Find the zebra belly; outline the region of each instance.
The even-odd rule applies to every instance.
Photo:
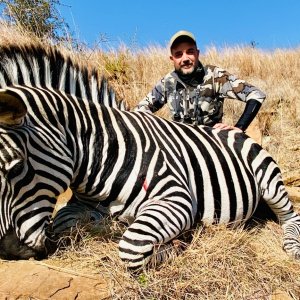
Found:
[[[216,199],[213,194],[212,189],[206,189],[202,207],[203,207],[203,213],[199,212],[200,216],[200,221],[205,225],[220,224],[229,224],[234,227],[242,224],[250,218],[254,212],[257,206],[260,196],[259,198],[258,192],[254,195],[250,193],[247,199],[239,198],[234,199],[230,198],[230,194],[227,190],[223,190],[220,198]]]

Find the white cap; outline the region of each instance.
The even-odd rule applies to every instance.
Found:
[[[190,40],[194,42],[196,46],[196,41],[195,37],[191,32],[183,30],[180,31],[176,32],[171,38],[169,44],[169,46],[170,50],[173,46],[173,45],[177,39],[182,38],[183,41],[185,37],[186,38],[188,39],[186,40]]]

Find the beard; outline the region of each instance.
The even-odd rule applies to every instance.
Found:
[[[193,65],[191,65],[190,68],[186,69],[187,68],[183,68],[186,66],[180,66],[180,67],[176,69],[176,72],[182,75],[188,75],[192,74],[195,70],[195,66]]]
[[[175,69],[175,71],[180,79],[186,84],[190,86],[197,87],[202,81],[203,83],[203,78],[205,75],[204,69],[201,63],[199,61],[196,66],[194,65],[187,69],[184,69],[185,72],[183,73],[181,68],[178,68],[178,70]]]

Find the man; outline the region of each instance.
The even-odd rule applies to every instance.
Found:
[[[254,86],[218,67],[210,65],[203,66],[199,59],[199,51],[197,47],[196,39],[192,33],[187,31],[179,31],[173,35],[170,41],[170,58],[173,62],[175,70],[167,75],[159,81],[152,91],[135,107],[135,111],[155,112],[167,103],[171,111],[174,121],[188,123],[197,125],[202,124],[222,129],[228,129],[233,128],[245,131],[256,115],[260,108],[265,98],[265,94]],[[225,98],[237,99],[246,103],[244,111],[235,126],[229,126],[222,123],[223,109],[223,103]]]

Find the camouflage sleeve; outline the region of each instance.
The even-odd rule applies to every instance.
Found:
[[[235,99],[245,102],[249,101],[250,99],[255,100],[261,103],[265,100],[266,96],[261,90],[243,80],[240,79],[226,71],[220,68],[215,67],[214,72],[214,80],[216,91],[219,95],[221,97]]]
[[[153,113],[160,109],[165,103],[165,94],[164,79],[161,79],[155,86],[152,91],[148,93],[146,97],[139,102],[137,106],[135,106],[133,110],[136,111],[141,111],[146,112]]]

